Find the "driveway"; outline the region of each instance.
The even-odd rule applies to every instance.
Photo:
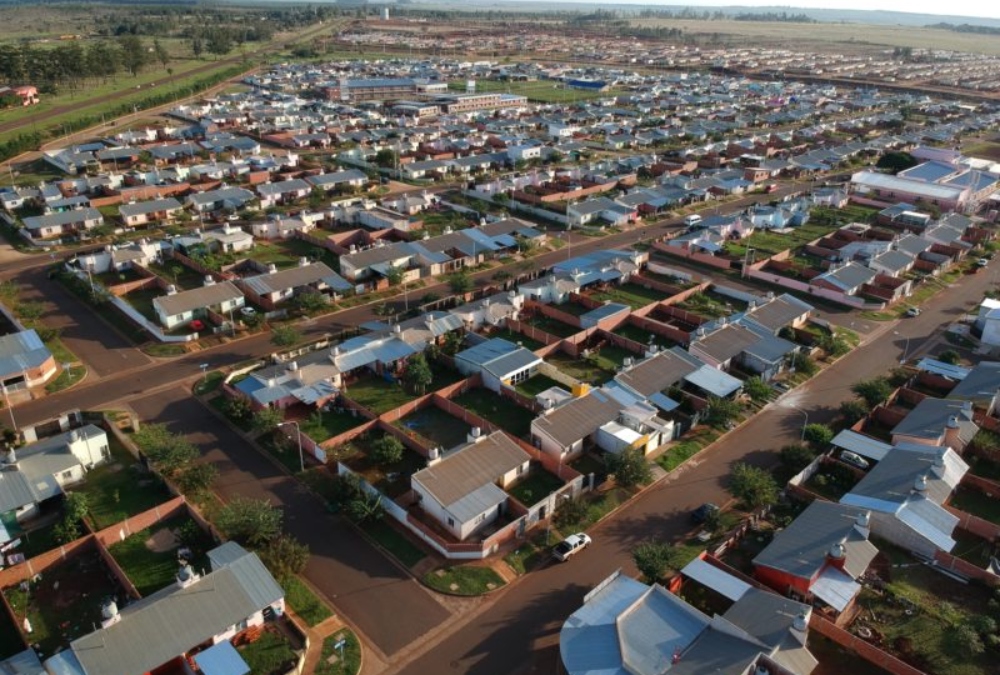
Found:
[[[450,614],[427,590],[383,555],[341,519],[329,516],[322,502],[249,445],[222,421],[191,396],[187,390],[178,387],[133,400],[130,405],[144,422],[164,422],[171,431],[183,435],[200,449],[203,455],[218,468],[220,475],[215,487],[224,500],[242,497],[266,499],[283,510],[286,530],[308,546],[312,554],[304,576],[387,658],[393,655],[448,619]]]

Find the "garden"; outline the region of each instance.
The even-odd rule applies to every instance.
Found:
[[[516,484],[505,490],[512,496],[525,506],[530,507],[562,488],[564,484],[562,480],[539,464],[532,463],[528,474],[520,479]]]
[[[535,416],[532,412],[518,405],[512,401],[501,397],[488,389],[478,388],[469,390],[451,400],[456,404],[496,425],[511,435],[521,438],[527,438],[530,433],[531,424]]]
[[[613,378],[615,374],[615,365],[610,358],[601,359],[596,357],[585,359],[574,358],[557,351],[545,359],[546,363],[556,368],[561,372],[577,380],[594,385],[600,385]],[[608,347],[601,350],[610,354],[616,352],[627,355],[632,353],[613,347]]]
[[[139,531],[122,540],[111,545],[109,551],[141,595],[146,597],[173,583],[180,565],[178,554],[180,547],[188,548],[192,554],[188,561],[196,572],[204,573],[210,570],[207,551],[215,545],[210,535],[205,532],[187,514],[158,523],[150,528]]]
[[[463,421],[433,405],[429,405],[419,410],[412,412],[393,424],[412,436],[430,441],[430,447],[439,446],[445,451],[465,443],[471,427]]]
[[[629,305],[634,309],[638,309],[655,302],[663,301],[667,297],[662,291],[646,288],[636,283],[629,282],[618,286],[613,286],[605,290],[594,292],[589,295],[592,299],[600,301],[610,301]]]

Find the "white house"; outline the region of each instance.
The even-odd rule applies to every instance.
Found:
[[[531,457],[502,431],[497,431],[487,436],[482,436],[478,427],[471,431],[467,443],[442,457],[430,460],[427,467],[411,476],[411,485],[425,513],[436,520],[458,540],[465,540],[494,522],[503,512],[507,504],[508,496],[504,490],[512,485],[519,476],[527,475]]]
[[[166,295],[152,299],[153,308],[162,326],[169,330],[188,324],[193,320],[203,318],[211,311],[224,316],[244,306],[244,295],[232,282],[226,281],[217,283],[209,277],[205,281],[205,286],[186,291],[178,292],[171,286]]]
[[[494,338],[457,353],[455,357],[455,367],[466,377],[480,372],[485,387],[499,393],[501,386],[512,387],[530,378],[542,363],[542,359],[529,350],[501,338]]]

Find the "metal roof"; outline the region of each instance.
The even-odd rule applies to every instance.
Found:
[[[620,373],[614,377],[617,382],[643,396],[648,397],[665,390],[681,381],[685,377],[700,368],[702,364],[692,356],[682,355],[670,350],[660,352],[641,361],[631,368]]]
[[[224,640],[195,655],[194,660],[203,675],[246,675],[251,672],[249,665],[245,662],[231,642]]]
[[[734,601],[738,600],[753,586],[717,567],[706,562],[701,558],[695,558],[681,570],[681,574]]]
[[[122,217],[127,217],[162,211],[178,210],[183,208],[181,204],[175,198],[170,197],[166,198],[138,202],[131,204],[120,205],[119,212]]]
[[[831,444],[839,448],[853,452],[879,462],[894,446],[849,429],[843,429],[832,439]]]
[[[165,316],[176,316],[189,311],[216,306],[228,301],[232,301],[243,297],[242,293],[232,282],[224,281],[206,286],[154,298],[153,303]]]
[[[742,388],[742,381],[724,372],[707,365],[703,366],[684,377],[685,381],[715,396],[726,397]]]
[[[40,366],[53,356],[34,329],[29,329],[22,331],[0,336],[0,377],[6,378]]]
[[[901,435],[915,437],[935,441],[941,438],[949,424],[954,420],[958,424],[959,436],[965,443],[969,442],[979,429],[973,420],[971,406],[968,402],[928,397],[920,401],[901,422],[892,429],[892,436]]]
[[[749,309],[745,316],[757,324],[774,332],[779,330],[805,314],[811,312],[814,308],[810,305],[788,294],[783,294],[762,305]]]
[[[99,220],[103,220],[102,214],[95,208],[86,208],[23,218],[23,223],[25,228],[33,230],[49,227],[62,226],[88,221]]]
[[[245,556],[232,561],[224,567],[208,574],[185,588],[172,586],[120,610],[120,621],[72,641],[71,648],[87,675],[143,675],[282,599],[283,593],[256,555],[247,551]]]
[[[264,295],[279,291],[298,288],[321,282],[337,291],[344,292],[354,287],[324,263],[320,262],[314,262],[308,264],[251,277],[244,279],[244,283],[257,294]]]
[[[928,447],[926,452],[920,451],[917,446],[909,446],[905,448],[897,447],[888,453],[839,501],[843,504],[853,505],[894,513],[900,506],[916,496],[915,483],[920,476],[927,476],[927,488],[925,492],[928,498],[939,504],[946,500],[968,470],[968,466],[953,450]],[[939,471],[935,463],[943,453],[943,471]],[[872,499],[878,506],[868,506]]]
[[[629,672],[651,674],[661,672],[672,660],[676,652],[684,650],[698,638],[709,624],[709,618],[680,598],[658,585],[654,585],[618,618],[618,634],[623,663]]]
[[[542,363],[542,359],[533,352],[523,347],[519,347],[514,351],[492,360],[485,364],[483,368],[500,379],[505,379],[513,374],[517,373]]]
[[[917,364],[918,370],[924,371],[939,375],[960,382],[966,378],[972,369],[944,362],[928,357],[923,357]],[[954,396],[954,389],[949,394],[948,398],[961,398]],[[992,393],[996,393],[997,386],[993,386]],[[1000,385],[1000,381],[997,381],[997,385]]]
[[[6,513],[34,503],[38,501],[33,489],[24,473],[19,470],[5,470],[0,472],[0,513]]]
[[[620,574],[596,592],[592,591],[583,605],[570,616],[561,627],[559,638],[559,648],[563,665],[570,675],[628,675],[623,667],[616,623],[618,616],[649,590],[647,585]]]
[[[931,199],[937,199],[958,200],[964,192],[964,188],[956,188],[878,173],[867,171],[863,171],[853,175],[851,180],[853,184],[869,188],[895,191],[922,196]]]
[[[533,432],[544,433],[565,449],[594,432],[602,425],[617,418],[622,406],[613,398],[597,389],[577,398],[553,410],[547,414],[537,417],[532,423]]]
[[[969,400],[975,402],[990,402],[1000,390],[1000,362],[992,361],[981,361],[970,370],[966,369],[966,376],[959,378],[954,378],[961,380],[948,395],[948,399]]]

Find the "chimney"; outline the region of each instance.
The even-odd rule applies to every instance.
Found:
[[[947,427],[949,429],[958,429],[958,419],[957,415],[952,415],[948,418]]]
[[[809,618],[806,612],[803,612],[794,617],[790,630],[791,633],[794,639],[803,645],[806,644],[808,629]]]
[[[106,628],[116,623],[121,619],[117,605],[113,597],[109,597],[102,602],[101,613],[101,627]]]
[[[946,470],[944,458],[946,450],[941,450],[937,455],[932,466],[931,471],[934,476],[939,479],[944,478]]]
[[[440,447],[434,447],[430,449],[427,460],[427,466],[430,467],[438,463],[441,459]]]
[[[300,267],[304,267],[309,265],[309,261],[308,258],[303,256],[298,259],[298,266]]]
[[[482,435],[482,431],[480,427],[476,426],[477,427],[472,427],[467,436],[467,442],[471,444],[475,444],[482,441],[485,437]]]
[[[401,335],[401,325],[397,323],[397,324],[393,325],[392,332],[397,335]]]
[[[866,510],[858,514],[855,520],[855,529],[868,538],[870,531],[871,512]]]
[[[922,474],[915,479],[913,488],[916,492],[920,494],[924,494],[927,490],[928,478],[926,474]]]
[[[270,263],[267,267],[267,273],[272,274],[276,273],[277,272],[277,268],[275,264],[274,263]]]
[[[294,372],[298,370],[298,366],[296,361],[291,361],[287,366],[287,370],[290,372]]]
[[[200,577],[193,569],[190,564],[185,563],[180,568],[176,576],[176,582],[178,587],[183,589],[196,582]]]
[[[846,549],[842,542],[837,542],[831,546],[827,554],[826,558],[829,565],[843,572],[846,561]]]
[[[204,287],[208,287],[212,286],[216,283],[214,279],[210,275],[206,275],[204,278],[203,285]]]
[[[175,285],[172,284],[167,286],[167,290],[166,292],[168,296],[176,295],[177,291],[177,290]]]

